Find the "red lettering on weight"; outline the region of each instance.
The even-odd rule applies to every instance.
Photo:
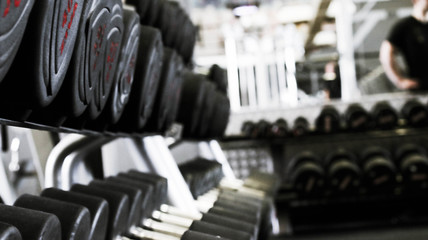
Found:
[[[102,43],[104,36],[106,25],[104,25],[104,27],[99,26],[97,33],[97,40],[94,44],[93,48],[94,50],[94,54],[96,57],[93,67],[93,70],[95,70],[97,65],[97,63],[100,53],[102,45]]]
[[[107,81],[105,82],[109,82],[110,74],[112,67],[112,65],[115,60],[118,46],[119,46],[119,43],[116,43],[112,42],[110,46],[110,50],[109,53],[110,53],[107,57],[107,62],[109,65],[108,72],[105,80]]]
[[[65,34],[63,38],[60,51],[61,51],[61,56],[63,53],[63,51],[67,42],[68,35],[68,31],[71,27],[73,22],[76,10],[78,6],[78,2],[74,3],[73,11],[71,14],[71,16],[69,22],[68,21],[68,15],[69,15],[72,9],[73,4],[73,0],[68,0],[67,10],[64,10],[63,17],[62,28],[64,28],[67,23],[68,22],[68,24]]]
[[[5,17],[9,14],[10,10],[11,0],[7,0],[6,7],[4,12],[3,17]],[[16,8],[20,6],[21,0],[14,0],[14,5]]]

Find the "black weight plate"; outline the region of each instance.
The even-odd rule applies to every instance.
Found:
[[[140,21],[138,14],[135,12],[130,10],[124,9],[123,16],[124,14],[124,25],[123,44],[119,59],[119,65],[117,69],[110,95],[103,111],[99,117],[94,122],[90,123],[88,127],[92,129],[104,130],[107,125],[116,123],[122,114],[125,107],[128,102],[133,82],[137,59],[140,34],[141,30],[139,21]]]
[[[175,51],[165,47],[164,52],[163,63],[161,73],[158,92],[155,100],[152,114],[150,117],[146,127],[146,130],[150,132],[156,132],[163,131],[165,126],[165,122],[167,117],[168,112],[171,107],[171,102],[170,96],[174,86],[175,76],[176,71],[177,57]]]
[[[128,132],[133,131],[138,131],[144,127],[152,113],[154,103],[159,86],[160,74],[163,62],[163,47],[159,30],[149,27],[142,26],[141,31],[139,47],[133,84],[128,103],[125,107],[124,112],[118,123],[114,128],[119,130]]]
[[[200,75],[189,72],[185,72],[183,75],[182,94],[180,102],[177,120],[179,123],[183,124],[183,136],[187,137],[194,136],[196,131],[202,110],[203,100],[204,102],[205,92],[206,88],[204,86],[206,82],[203,75]]]
[[[46,106],[53,100],[59,91],[65,77],[74,50],[76,38],[78,33],[81,15],[84,4],[84,0],[39,0],[33,7],[29,17],[27,27],[22,42],[15,59],[14,63],[3,81],[1,91],[1,97],[7,99],[7,104],[24,108],[37,108]],[[26,69],[23,72],[23,65]]]
[[[215,64],[211,66],[208,74],[208,78],[214,82],[219,90],[225,94],[227,94],[228,85],[228,81],[227,74],[226,70],[222,68],[216,64]]]
[[[167,35],[166,44],[168,46],[175,49],[176,51],[179,50],[175,47],[177,46],[176,42],[179,39],[182,32],[180,29],[185,20],[186,16],[186,14],[182,8],[180,6],[178,2],[168,2],[168,5],[169,4],[174,17],[174,21],[170,21],[169,34]]]
[[[160,13],[161,6],[163,1],[159,0],[147,0],[149,3],[148,8],[144,17],[142,17],[142,23],[143,25],[154,26]]]
[[[0,73],[0,82],[2,81],[13,61],[20,45],[25,30],[27,25],[28,18],[33,6],[35,0],[17,0],[13,1],[9,0],[7,2],[3,0],[1,5],[0,3]]]
[[[165,121],[164,130],[166,130],[171,127],[172,123],[173,124],[177,117],[179,106],[179,102],[181,98],[182,90],[183,75],[184,67],[182,59],[179,55],[175,55],[176,60],[174,61],[176,62],[175,69],[175,74],[173,84],[170,88],[171,92],[168,96],[168,100],[169,110],[167,110],[167,115]]]
[[[212,83],[207,80],[205,80],[206,82],[205,87],[205,91],[204,100],[202,106],[202,111],[200,115],[200,117],[198,121],[197,133],[196,134],[200,137],[206,137],[207,135],[208,130],[211,124],[210,125],[210,121],[214,116],[215,118],[214,113],[216,101],[216,96],[215,98],[216,90],[216,86]]]
[[[221,138],[219,137],[223,137],[229,122],[229,120],[231,109],[230,102],[228,98],[223,94],[217,96],[218,100],[219,99],[217,104],[219,105],[218,112],[219,116],[216,120],[216,122],[212,123],[212,127],[209,131],[209,136]],[[214,116],[216,116],[216,113],[214,113]]]
[[[103,49],[105,54],[101,59],[103,66],[103,75],[97,79],[99,82],[94,84],[94,90],[93,101],[89,104],[88,109],[89,110],[88,115],[90,119],[95,119],[99,115],[104,108],[112,88],[118,65],[124,31],[123,17],[122,0],[109,0],[106,5],[110,12],[110,21],[106,28],[106,45],[101,45],[101,49]]]
[[[149,9],[150,3],[151,5],[151,0],[126,0],[125,3],[130,5],[134,6],[137,13],[138,13],[140,17],[140,21],[143,25],[143,21],[148,14],[150,14]]]

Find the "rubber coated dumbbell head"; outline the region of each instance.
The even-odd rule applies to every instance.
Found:
[[[271,123],[263,119],[257,122],[254,131],[253,135],[254,134],[256,138],[266,138],[270,135],[269,134],[272,124]]]
[[[28,21],[27,28],[14,62],[8,73],[5,77],[0,90],[2,98],[7,99],[7,104],[12,107],[16,107],[26,109],[35,109],[47,106],[57,95],[66,75],[73,52],[81,18],[81,15],[84,4],[84,0],[59,0],[54,2],[49,0],[38,0],[31,11]],[[16,8],[16,4],[21,1],[15,1],[9,9],[11,14]]]
[[[100,46],[105,50],[103,58],[99,59],[103,65],[103,72],[99,80],[98,84],[94,84],[94,92],[93,99],[88,107],[88,116],[90,119],[94,119],[100,115],[105,106],[115,79],[121,50],[124,31],[123,15],[122,0],[108,0],[107,3],[107,7],[110,11],[109,21],[105,32],[106,40],[104,46]],[[93,48],[98,48],[99,46],[93,46]],[[96,51],[99,49],[93,49]]]
[[[196,137],[201,137],[199,138],[208,137],[208,129],[212,126],[209,121],[216,117],[214,115],[216,100],[216,88],[214,84],[206,80],[205,79],[206,83],[204,84],[205,88],[205,93],[203,102],[202,107],[202,111],[199,118],[196,133]]]
[[[114,183],[110,182],[106,182],[99,180],[93,180],[89,185],[90,187],[94,187],[113,191],[127,195],[129,200],[129,208],[128,221],[127,226],[134,226],[138,224],[142,217],[141,212],[143,198],[141,190],[137,188],[123,184]]]
[[[269,137],[278,138],[282,138],[287,136],[288,132],[288,124],[286,120],[282,118],[278,118],[273,124],[271,124],[268,135]]]
[[[426,151],[421,147],[417,145],[413,144],[404,144],[398,148],[396,152],[396,165],[398,166],[403,177],[404,182],[406,185],[407,189],[417,191],[423,190],[428,188],[428,159],[426,155]]]
[[[53,214],[58,217],[61,224],[62,239],[74,239],[78,240],[83,239],[89,239],[90,229],[90,214],[88,210],[84,207],[70,203],[42,197],[25,194],[18,198],[14,204],[14,206],[26,208],[49,213]]]
[[[165,119],[165,123],[163,129],[164,130],[168,130],[176,120],[178,113],[179,109],[179,105],[182,93],[183,74],[184,68],[183,62],[182,58],[178,55],[177,54],[173,57],[177,58],[173,61],[175,61],[175,76],[173,76],[174,79],[172,84],[170,87],[170,92],[168,95],[169,110],[167,111]]]
[[[178,2],[170,1],[166,2],[168,3],[171,13],[170,19],[176,19],[173,21],[169,21],[170,26],[169,27],[169,31],[165,38],[165,45],[169,47],[178,51],[177,47],[181,42],[183,40],[182,31],[180,31],[180,26],[184,26],[183,25],[187,17],[187,13],[183,10]]]
[[[163,63],[163,46],[161,40],[161,36],[159,31],[150,27],[141,27],[141,30],[139,46],[133,85],[128,104],[125,107],[124,112],[118,123],[114,128],[121,131],[130,132],[138,131],[145,127],[148,120],[152,114],[154,104],[160,81],[161,71]]]
[[[300,136],[306,135],[309,131],[309,123],[306,118],[302,117],[299,117],[294,120],[292,131],[293,136],[297,137]]]
[[[215,64],[210,67],[208,75],[208,79],[212,80],[216,85],[218,90],[222,92],[223,94],[227,94],[228,85],[228,81],[227,74],[226,70],[220,67],[219,65]]]
[[[206,82],[204,76],[202,75],[195,74],[191,72],[185,72],[183,76],[182,92],[177,119],[177,121],[183,124],[183,135],[186,137],[195,136],[199,120],[202,113],[202,108],[204,100],[206,88],[205,87]]]
[[[82,194],[76,192],[66,191],[54,188],[47,188],[42,191],[41,194],[42,197],[49,198],[72,203],[80,205],[85,207],[89,210],[91,223],[91,228],[89,236],[89,239],[96,240],[104,240],[106,236],[108,219],[109,218],[108,207],[108,203],[103,198]]]
[[[342,194],[355,193],[358,189],[361,183],[360,176],[361,175],[359,166],[357,165],[356,158],[353,154],[349,152],[344,149],[339,149],[332,152],[326,157],[327,177],[329,181],[329,185],[333,192],[338,194]]]
[[[361,167],[363,171],[364,183],[368,189],[374,192],[383,191],[388,191],[392,189],[396,182],[396,170],[395,166],[393,162],[389,151],[381,147],[375,146],[364,149],[361,155]]]
[[[151,14],[149,7],[152,1],[150,0],[146,1],[136,0],[126,0],[125,2],[126,4],[134,6],[137,13],[139,14],[140,18],[140,23],[143,24],[144,24],[144,20],[147,16]]]
[[[391,129],[395,128],[398,124],[398,114],[394,108],[387,102],[386,101],[383,101],[376,103],[373,107],[371,111],[371,115],[373,119],[375,127],[375,128],[384,130]]]
[[[138,14],[133,11],[125,8],[123,12],[124,30],[123,38],[122,40],[123,46],[120,52],[119,63],[113,85],[111,94],[102,115],[97,119],[106,119],[108,124],[113,124],[117,122],[121,116],[125,107],[128,102],[134,79],[137,58],[138,54],[139,40],[141,31],[139,22],[140,20]]]
[[[56,216],[52,214],[47,213],[24,208],[9,206],[0,204],[0,221],[8,224],[12,225],[18,229],[23,239],[28,240],[51,239],[61,239],[61,226],[60,222]]]
[[[231,111],[230,106],[230,102],[227,96],[226,96],[220,92],[216,91],[215,98],[215,107],[213,115],[214,116],[211,120],[210,127],[208,130],[208,136],[206,137],[213,138],[219,138],[223,137],[229,122],[230,112]]]
[[[18,230],[18,229],[13,226],[12,225],[1,222],[0,223],[0,240],[21,240],[22,238],[20,233]]]
[[[158,91],[155,100],[154,104],[153,111],[147,123],[146,131],[153,132],[160,132],[165,130],[166,120],[168,112],[170,111],[173,104],[171,97],[172,93],[176,91],[178,86],[175,86],[174,81],[176,80],[175,76],[177,68],[176,69],[177,59],[178,59],[175,51],[169,48],[165,48],[161,73]]]
[[[151,185],[137,180],[133,180],[127,177],[123,177],[118,176],[114,177],[109,177],[105,180],[108,182],[123,184],[138,188],[142,191],[143,195],[142,205],[144,206],[142,209],[142,214],[141,214],[143,219],[151,216],[152,212],[157,208],[156,203],[154,187]]]
[[[167,195],[168,189],[168,182],[166,178],[153,174],[149,173],[145,173],[134,170],[131,170],[126,173],[121,173],[117,175],[120,177],[126,177],[126,178],[142,182],[147,183],[153,186],[154,187],[155,203],[156,201],[155,209],[159,209],[160,205],[166,202]]]
[[[317,132],[322,133],[334,133],[339,131],[340,129],[340,114],[337,109],[332,106],[325,106],[321,111],[315,122]]]
[[[415,99],[411,99],[405,103],[401,110],[402,115],[406,120],[408,125],[415,127],[423,127],[428,125],[428,110],[426,106],[424,105],[419,101]]]
[[[309,152],[303,152],[298,154],[288,163],[287,168],[287,177],[289,182],[293,184],[294,188],[302,195],[317,195],[323,192],[325,184],[325,172],[320,160],[313,153]]]
[[[18,1],[11,2],[10,0],[5,3],[0,5],[0,26],[2,26],[0,33],[0,56],[2,56],[0,59],[0,83],[8,71],[14,59],[22,40],[27,23],[29,15],[33,7],[35,0],[29,0],[24,2]]]
[[[76,184],[71,187],[71,191],[93,196],[100,197],[104,198],[108,203],[109,208],[108,231],[106,235],[106,239],[112,240],[116,237],[121,235],[127,232],[127,228],[129,208],[129,200],[127,195],[112,191],[78,184]]]
[[[371,122],[370,116],[368,112],[359,104],[350,104],[345,112],[344,117],[347,125],[347,129],[353,131],[362,131],[367,130],[370,128]]]

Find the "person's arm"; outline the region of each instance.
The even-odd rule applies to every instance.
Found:
[[[382,44],[380,50],[380,61],[383,67],[386,74],[390,80],[397,88],[405,90],[410,89],[415,89],[419,87],[419,85],[417,81],[413,79],[405,77],[401,72],[396,61],[396,55],[397,49],[389,41],[385,40]]]

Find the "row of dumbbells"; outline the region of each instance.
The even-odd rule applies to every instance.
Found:
[[[9,120],[56,128],[102,132],[137,134],[152,132],[163,132],[175,121],[181,109],[180,102],[185,102],[188,94],[184,88],[186,78],[197,78],[186,67],[191,63],[196,37],[196,28],[186,13],[176,2],[163,0],[136,1],[128,0],[125,5],[119,0],[98,1],[68,0],[30,0],[28,1],[1,1],[0,6],[0,44],[0,95],[2,99],[0,106],[0,117]],[[217,122],[227,118],[229,101],[225,93],[224,85],[216,84],[208,90],[212,112],[217,112],[210,116],[222,116]],[[221,126],[228,124],[223,121],[215,132],[221,132]],[[216,72],[214,67],[211,76],[217,76]],[[205,84],[207,76],[201,79]]]
[[[393,129],[400,126],[400,119],[405,120],[405,126],[413,128],[428,127],[428,107],[415,99],[407,101],[403,106],[400,113],[386,101],[382,101],[375,104],[371,110],[367,111],[364,107],[359,104],[350,104],[342,115],[334,106],[327,106],[323,107],[314,124],[315,129],[312,130],[309,121],[303,117],[296,118],[290,130],[287,121],[281,118],[272,123],[265,120],[261,120],[256,123],[249,121],[243,123],[241,131],[244,136],[254,138],[281,138],[289,136],[300,136],[311,133],[311,132],[321,134],[335,133],[343,131],[350,132],[359,132],[371,130],[386,130]]]
[[[94,180],[87,185],[74,184],[69,192],[54,188],[49,188],[42,191],[41,196],[23,195],[16,200],[13,206],[0,204],[0,239],[74,239],[78,240],[91,239],[142,239],[165,240],[190,239],[233,239],[244,240],[258,239],[261,210],[265,207],[264,191],[260,190],[261,186],[266,187],[271,182],[258,179],[250,179],[246,181],[256,188],[250,190],[251,194],[247,192],[243,193],[244,185],[212,190],[205,194],[203,198],[196,201],[200,213],[190,213],[165,204],[167,196],[167,179],[155,175],[132,170],[103,180]]]
[[[399,147],[394,151],[378,146],[368,147],[359,153],[355,153],[342,149],[335,150],[323,158],[309,151],[299,153],[292,159],[288,162],[286,172],[286,180],[292,187],[296,191],[303,196],[356,196],[361,194],[365,195],[388,194],[392,194],[399,185],[408,193],[412,193],[428,190],[428,159],[425,148],[409,143]]]

